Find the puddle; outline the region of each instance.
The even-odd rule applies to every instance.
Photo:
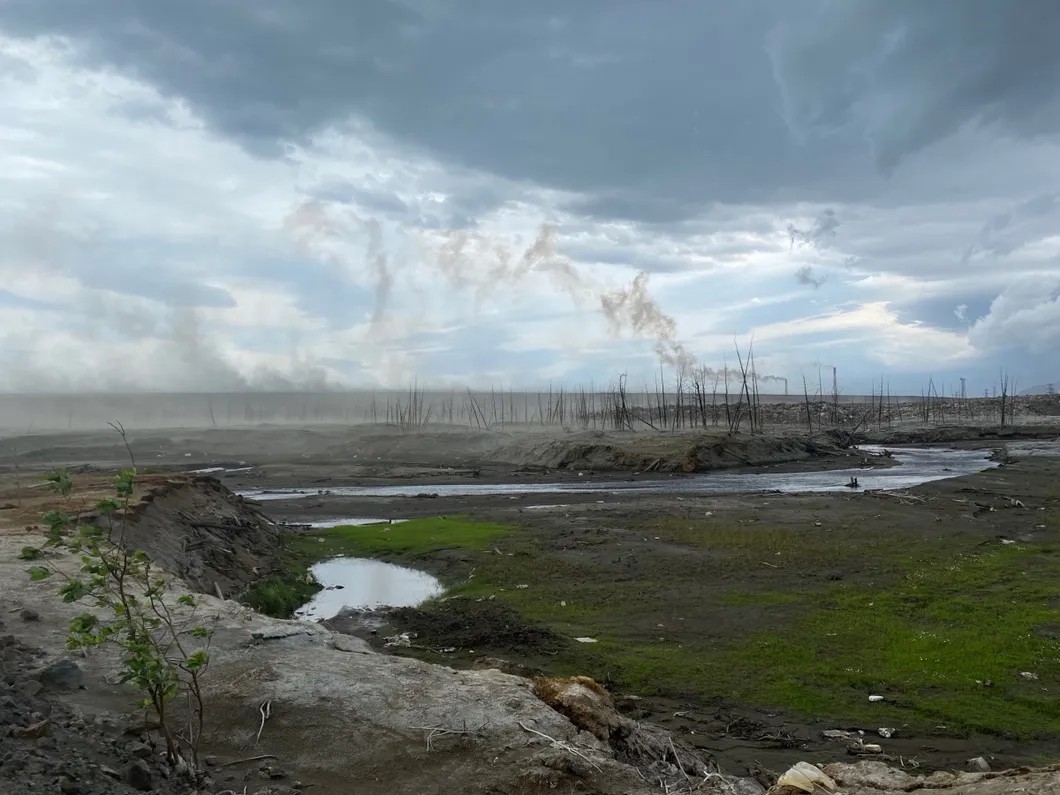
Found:
[[[406,519],[389,519],[354,517],[341,517],[343,518],[326,519],[302,523],[296,522],[292,524],[303,525],[313,529],[328,529],[345,526],[366,526],[384,524],[398,524],[407,521]]]
[[[371,609],[387,606],[395,607],[414,606],[442,593],[444,589],[440,581],[427,573],[380,561],[358,558],[338,558],[316,564],[311,569],[312,574],[324,587],[310,602],[296,612],[297,617],[311,620],[332,618],[346,608]]]
[[[663,479],[628,480],[628,475],[621,475],[623,479],[574,482],[487,484],[458,484],[332,487],[326,493],[331,496],[354,497],[416,497],[427,492],[442,497],[536,494],[617,494],[628,493],[651,494],[702,494],[777,491],[788,493],[833,492],[848,491],[847,484],[851,477],[856,477],[862,489],[903,489],[938,480],[972,474],[999,466],[989,459],[990,451],[937,448],[893,448],[893,458],[899,465],[887,468],[853,468],[807,472],[771,473],[749,473],[723,472]],[[299,489],[243,490],[240,495],[260,501],[296,499],[320,495]],[[880,452],[883,448],[863,446],[864,452]]]

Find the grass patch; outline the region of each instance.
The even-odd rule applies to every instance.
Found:
[[[944,564],[915,568],[888,590],[837,587],[821,597],[815,609],[784,632],[755,635],[726,654],[728,661],[748,678],[740,693],[808,714],[847,715],[856,719],[888,717],[922,725],[946,724],[950,729],[1004,732],[1025,736],[1060,733],[1060,705],[1052,694],[1060,684],[1060,641],[1036,634],[1035,627],[1060,621],[1055,585],[1060,579],[1060,557],[1055,549],[1004,547],[973,555],[955,556]],[[867,705],[870,692],[886,696],[884,705]],[[1023,670],[1036,674],[1036,681],[1019,676]]]
[[[1025,738],[1060,735],[1060,704],[1054,695],[1060,687],[1060,640],[1035,630],[1060,623],[1055,583],[1060,581],[1060,555],[1053,549],[1004,547],[979,554],[955,557],[945,565],[915,568],[891,588],[877,589],[834,586],[820,593],[732,593],[723,600],[729,605],[785,605],[808,600],[807,608],[788,626],[735,641],[712,643],[670,635],[671,625],[659,630],[660,637],[629,638],[615,622],[600,623],[592,613],[583,614],[583,631],[600,639],[596,645],[577,647],[556,665],[559,673],[591,673],[614,689],[649,696],[731,697],[749,703],[779,707],[814,718],[828,717],[881,725],[907,725],[929,731],[943,724],[951,734],[976,731]],[[869,694],[884,695],[885,703],[869,703]],[[1037,679],[1022,678],[1023,671],[1034,673]]]
[[[293,550],[316,561],[340,555],[356,555],[367,556],[389,554],[416,556],[451,548],[474,550],[488,550],[494,541],[511,530],[509,526],[476,521],[463,517],[432,517],[391,524],[348,526],[314,530],[307,534],[290,537],[289,544]]]
[[[301,578],[292,574],[270,575],[258,581],[244,593],[242,601],[259,612],[273,617],[288,618],[300,607],[309,601],[321,588],[320,584],[307,579],[303,570]]]

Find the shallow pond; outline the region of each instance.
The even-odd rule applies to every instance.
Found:
[[[443,592],[443,586],[437,579],[427,573],[380,561],[358,558],[344,557],[321,562],[312,566],[311,572],[324,589],[318,592],[311,601],[295,612],[297,617],[311,620],[332,618],[345,608],[370,609],[386,606],[396,607],[417,605]]]

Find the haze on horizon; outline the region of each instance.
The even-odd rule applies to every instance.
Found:
[[[6,0],[0,11],[0,392],[208,392],[366,387],[604,384],[625,372],[637,384],[666,367],[735,365],[734,340],[755,345],[758,371],[798,384],[836,366],[846,393],[867,393],[882,376],[896,393],[918,393],[928,378],[982,395],[1007,370],[1021,388],[1060,381],[1060,4],[1052,0],[846,0],[744,0],[738,3],[543,0],[530,4],[427,0],[138,3],[131,0]]]

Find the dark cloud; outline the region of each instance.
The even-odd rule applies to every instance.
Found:
[[[504,4],[481,1],[420,3],[320,1],[309,4],[268,0],[246,3],[191,0],[178,4],[101,0],[89,4],[73,0],[8,0],[0,11],[0,29],[19,34],[59,33],[73,37],[91,60],[115,65],[157,85],[164,94],[182,96],[215,128],[258,151],[277,152],[282,139],[299,140],[323,126],[354,116],[366,118],[388,135],[447,159],[511,178],[610,196],[600,210],[628,216],[675,217],[713,200],[769,197],[819,181],[826,171],[800,151],[778,111],[780,99],[764,46],[765,34],[778,20],[812,7],[808,0],[780,4],[756,0],[721,5],[684,1],[665,5],[617,0]],[[833,164],[845,148],[833,145],[827,154]]]
[[[1011,133],[1027,136],[1056,132],[1060,124],[1060,48],[1056,45],[1060,24],[1060,4],[1053,0],[1022,0],[1013,3],[996,0],[849,0],[820,4],[818,12],[799,22],[782,24],[770,39],[776,75],[783,89],[789,121],[799,134],[831,136],[853,131],[867,136],[883,169],[891,170],[905,157],[947,137],[967,125],[996,125]]]
[[[996,256],[1007,256],[1029,240],[1046,235],[1053,235],[1055,227],[1051,225],[1036,228],[1034,221],[1056,215],[1060,207],[1060,194],[1053,193],[1036,196],[1019,204],[1011,210],[999,213],[985,222],[976,241],[966,248],[961,258],[961,265],[965,264],[979,253]]]

